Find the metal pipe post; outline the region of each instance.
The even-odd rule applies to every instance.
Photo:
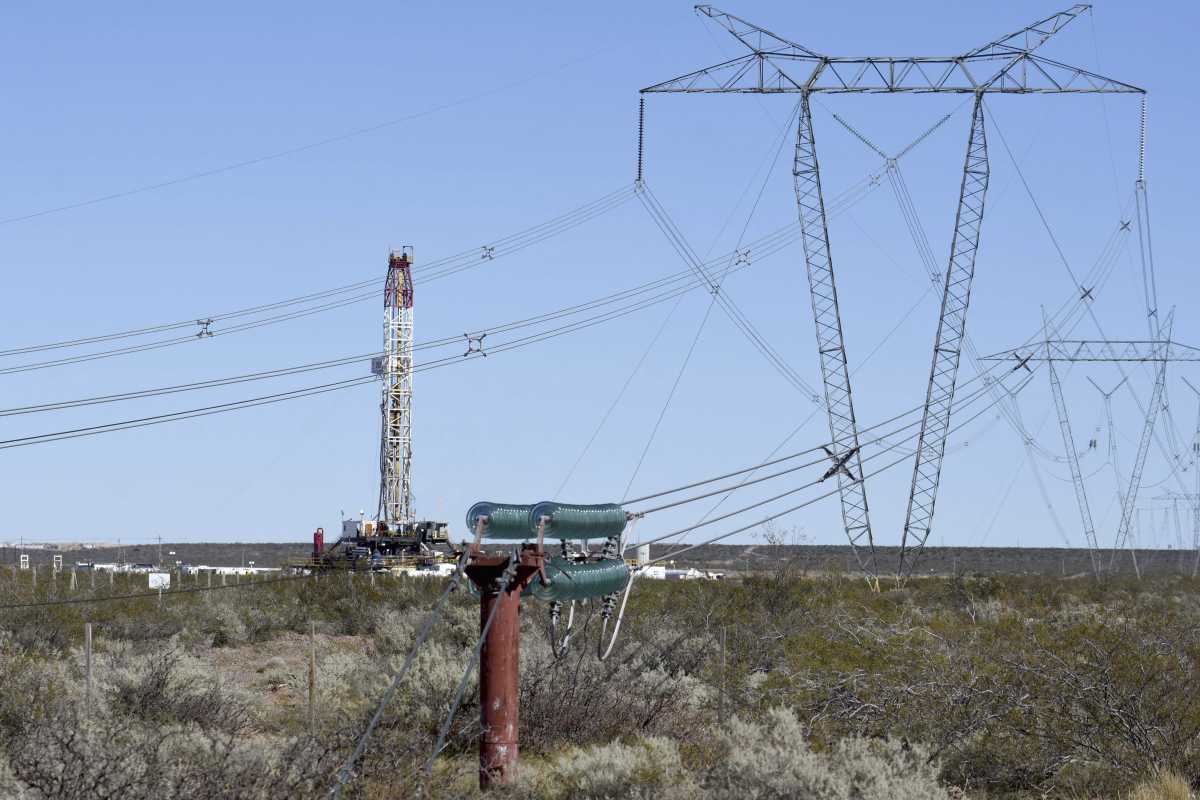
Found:
[[[92,709],[93,687],[93,674],[92,623],[85,623],[84,633],[85,667],[85,716],[90,719]]]
[[[316,661],[315,638],[315,621],[310,621],[308,676],[308,711],[309,733],[315,740],[316,732]]]
[[[518,760],[519,736],[519,692],[518,681],[520,592],[506,588],[483,594],[480,609],[482,627],[491,615],[496,603],[501,603],[482,647],[480,661],[480,697],[482,733],[480,744],[480,787],[485,790],[492,784],[506,784],[515,779]]]
[[[475,555],[465,571],[481,592],[480,616],[481,634],[492,618],[481,648],[479,668],[479,687],[481,718],[479,785],[482,791],[492,786],[512,783],[516,779],[519,754],[519,648],[520,632],[519,617],[521,592],[530,580],[544,570],[544,551],[540,545],[526,545],[522,549],[516,575],[503,586],[499,582],[509,563],[509,556]]]

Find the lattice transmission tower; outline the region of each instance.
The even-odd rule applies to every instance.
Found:
[[[1143,474],[1157,419],[1165,403],[1164,393],[1168,362],[1200,363],[1200,348],[1181,344],[1170,339],[1173,318],[1169,316],[1158,329],[1166,338],[1143,340],[1067,340],[1046,338],[1035,350],[1025,346],[1009,349],[984,357],[983,361],[1016,361],[1014,369],[1027,368],[1030,362],[1046,362],[1051,380],[1051,386],[1085,535],[1097,574],[1102,570],[1098,541],[1069,421],[1069,411],[1054,367],[1054,363],[1144,363],[1154,366],[1155,379],[1127,488],[1117,493],[1121,509],[1109,567],[1128,541]],[[1106,413],[1111,421],[1108,403],[1111,393],[1105,396]]]
[[[394,530],[414,521],[415,515],[411,477],[412,470],[413,314],[412,247],[405,247],[390,253],[384,295],[384,354],[378,370],[383,380],[381,405],[380,480],[378,520],[385,523]]]
[[[1034,54],[1035,50],[1091,6],[1079,4],[968,52],[951,56],[892,56],[840,57],[821,54],[726,12],[702,4],[696,10],[710,18],[751,51],[747,54],[646,88],[641,93],[800,94],[794,177],[831,441],[830,458],[836,466],[845,532],[856,553],[864,542],[872,551],[864,566],[874,574],[874,537],[870,520],[860,448],[809,98],[814,93],[949,93],[974,95],[966,158],[925,403],[901,547],[899,574],[905,575],[905,557],[911,539],[913,551],[923,548],[931,529],[965,329],[989,174],[983,98],[987,94],[1144,93],[1142,89]]]

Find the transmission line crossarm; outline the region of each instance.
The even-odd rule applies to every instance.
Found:
[[[1071,21],[1087,6],[1076,6],[967,53],[945,56],[890,56],[842,57],[821,54],[780,37],[756,25],[707,5],[696,8],[722,26],[752,52],[746,55],[682,75],[643,90],[649,92],[730,93],[978,93],[1143,93],[1139,88],[1078,68],[1036,55],[1034,51]]]
[[[1031,355],[1034,361],[1048,360],[1080,362],[1086,361],[1103,362],[1191,362],[1200,361],[1200,348],[1181,344],[1167,338],[1158,340],[1050,340],[1045,343],[1045,350]],[[984,360],[1003,360],[1012,361],[1014,357],[1024,358],[1029,354],[1021,348],[1013,348],[985,356]]]

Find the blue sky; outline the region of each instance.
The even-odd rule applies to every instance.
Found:
[[[22,4],[3,11],[0,86],[9,114],[0,135],[3,220],[265,156],[410,116],[405,122],[205,178],[0,226],[2,349],[200,317],[382,275],[389,246],[413,244],[418,265],[543,221],[633,181],[637,89],[737,54],[736,42],[682,4],[209,3],[190,8],[159,4]],[[95,437],[0,451],[0,539],[293,540],[376,503],[377,389],[372,385],[273,406]],[[415,388],[417,510],[457,525],[474,500],[538,501],[553,494],[671,308],[668,304],[536,346],[419,375]],[[1137,173],[1137,98],[1021,97],[990,100],[992,180],[968,331],[986,353],[1019,344],[1039,327],[1042,305],[1056,307],[1075,290],[1001,143],[1005,138],[1073,269],[1086,273],[1122,215]],[[646,179],[698,252],[716,255],[795,220],[788,141],[773,170],[767,170],[795,99],[652,95],[647,102]],[[1200,340],[1188,310],[1197,288],[1191,265],[1197,110],[1188,59],[1200,11],[1188,3],[1103,4],[1045,45],[1044,54],[1150,89],[1148,174],[1160,297],[1178,306],[1177,340]],[[921,402],[938,306],[886,183],[830,223],[859,418],[870,424]],[[417,340],[450,336],[586,301],[684,268],[636,201],[526,251],[417,289]],[[718,309],[708,321],[631,490],[637,495],[758,462],[814,408],[763,361]],[[1071,544],[1084,544],[1045,378],[1021,393],[1021,412],[1045,452],[1034,471],[1013,428],[987,414],[952,439],[932,544],[1062,545],[1036,483],[1039,474]],[[372,301],[243,334],[67,367],[0,376],[4,408],[217,377],[373,351],[381,340],[382,309]],[[815,108],[827,196],[879,169],[878,160],[829,116],[835,111],[891,152],[949,112],[955,115],[901,164],[938,260],[947,254],[969,117],[958,96],[824,96]],[[976,4],[948,13],[944,3],[821,5],[746,1],[726,8],[821,53],[939,54],[965,51],[1058,9],[1040,2]],[[595,503],[620,499],[708,305],[699,291],[684,299],[564,492],[564,499]],[[819,383],[802,255],[796,246],[729,278],[728,293],[807,382]],[[351,369],[63,412],[0,418],[1,439],[213,404],[359,374]],[[1115,530],[1115,478],[1107,461],[1102,401],[1085,377],[1107,386],[1121,379],[1112,365],[1063,371],[1077,443],[1101,426],[1102,447],[1082,456],[1103,541]],[[1106,333],[1116,339],[1144,334],[1135,250],[1128,248],[1094,306]],[[901,466],[869,486],[878,541],[898,541],[910,473]],[[782,519],[813,542],[843,542],[836,501]],[[1169,394],[1182,447],[1190,447],[1198,401],[1182,382],[1185,365],[1171,371]],[[1142,424],[1132,397],[1113,400],[1121,468],[1128,473]],[[1153,449],[1146,467],[1147,499],[1195,480]],[[688,525],[704,503],[640,523],[649,535]],[[797,450],[829,436],[819,415],[792,442]],[[1128,370],[1143,403],[1153,382],[1148,369]],[[789,487],[779,481],[744,493],[746,503]],[[1142,544],[1174,542],[1174,534],[1144,530]],[[1088,320],[1075,333],[1097,336]]]

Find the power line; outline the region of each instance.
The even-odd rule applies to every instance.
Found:
[[[999,125],[993,124],[996,130],[1032,205],[1035,210],[1063,265],[1075,286],[1084,295],[1088,294],[1085,286],[1079,282],[1032,190],[1013,154]],[[1187,491],[1178,472],[1182,460],[1177,451],[1173,454],[1163,442],[1158,430],[1152,430],[1152,437],[1154,442],[1167,462],[1175,464],[1170,475],[1176,477],[1182,491]],[[1143,405],[1137,392],[1127,379],[1124,385],[1141,413],[1147,416],[1155,411]],[[1091,320],[1102,338],[1108,338],[1091,303],[1083,302],[1084,310]],[[1118,372],[1124,378],[1128,377],[1123,365],[1117,363]],[[1155,332],[1158,328],[1158,324],[1156,319],[1150,323]],[[1168,434],[1172,433],[1173,423],[1168,422]],[[1153,267],[1151,262],[1150,271],[1151,281],[1153,281]],[[1167,405],[1167,414],[1170,421],[1170,409]],[[1158,309],[1150,309],[1155,315]],[[1129,502],[1133,502],[1133,498],[1129,498]]]
[[[581,463],[629,388],[651,352],[657,344],[683,300],[682,294],[671,307],[659,327],[630,372],[617,395],[608,407],[573,463],[564,476],[553,496],[561,496],[564,489],[572,476]]]
[[[108,423],[4,440],[0,440],[0,450],[91,436],[204,416],[219,413],[272,404],[302,397],[312,396],[364,384],[376,380],[373,376],[327,383],[295,390],[174,412]]]
[[[647,544],[679,536],[697,528],[706,526],[746,512],[812,487],[832,476],[828,472],[825,476],[719,516],[705,520],[684,528],[640,543]],[[728,491],[735,491],[741,488],[792,472],[805,466],[810,466],[822,462],[816,461],[809,464],[787,470],[774,475],[744,482],[734,487],[727,487],[648,510],[644,513],[671,508]],[[896,449],[896,444],[891,444],[878,452],[861,460],[865,463]],[[964,409],[986,393],[986,390],[980,390],[962,404],[956,406],[957,409]],[[995,405],[994,401],[964,423],[956,427],[955,430],[972,421]],[[864,447],[886,441],[882,436],[863,445]],[[916,437],[915,433],[901,441],[910,441]],[[898,430],[912,427],[917,423],[910,423]],[[912,453],[904,453],[900,459],[909,457]]]
[[[209,406],[111,423],[29,436],[0,441],[0,449],[38,444],[100,434],[220,413],[306,397],[360,385],[377,380],[372,376],[365,376]],[[552,329],[521,337],[477,353],[445,357],[417,365],[413,372],[419,372],[465,362],[483,356],[521,348],[585,329],[626,316],[676,296],[688,288],[659,295],[619,309],[601,314]]]
[[[1055,327],[1059,329],[1066,326],[1074,309],[1085,301],[1080,299],[1078,295],[1074,295],[1069,299],[1052,315],[1052,319],[1065,316],[1067,317],[1060,322],[1055,323]],[[655,540],[660,541],[666,538],[674,537],[682,534],[704,523],[709,517],[724,501],[728,499],[739,486],[736,486],[729,489],[729,493],[727,494],[703,515],[699,521],[690,528],[686,528]],[[989,377],[989,373],[994,370],[997,366],[990,366],[986,367],[978,365],[979,372],[976,376],[964,384],[959,388],[964,388],[972,383],[981,380],[985,381],[985,392],[992,379]],[[773,458],[775,453],[801,429],[816,412],[814,412],[790,433],[768,456],[768,459]],[[1061,533],[1065,539],[1066,535],[1054,514],[1053,507],[1049,503],[1049,498],[1046,494],[1044,485],[1040,483],[1040,474],[1039,477],[1039,484],[1042,488],[1049,509]],[[894,420],[919,410],[919,408],[916,408],[892,418]],[[1070,323],[1068,330],[1073,329],[1082,319],[1078,317],[1075,321]],[[998,397],[993,399],[993,403],[989,404],[989,408],[998,404],[1000,400]],[[750,468],[746,470],[741,470],[738,472],[746,472],[753,474],[756,468]],[[668,491],[651,496],[659,496],[672,493]],[[1032,341],[1037,338],[1039,334],[1034,334],[1028,341]],[[1111,274],[1111,261],[1106,274]],[[730,534],[741,532],[750,528],[744,528]],[[1101,265],[1099,262],[1094,269],[1099,269]],[[876,351],[881,346],[883,342],[876,346]],[[867,429],[868,431],[879,426],[877,425]],[[801,451],[798,455],[812,451]],[[764,462],[765,465],[774,462]],[[1029,440],[1026,438],[1027,446]],[[894,333],[896,328],[892,328]],[[910,435],[909,439],[913,438]],[[1030,457],[1032,460],[1032,453]],[[886,422],[881,424],[887,424]],[[705,483],[704,481],[699,483]],[[719,538],[725,538],[724,536]]]
[[[298,154],[379,131],[470,103],[528,83],[543,75],[583,62],[612,49],[604,47],[578,57],[570,59],[547,70],[540,70],[518,79],[407,115],[306,143],[301,145],[173,178],[93,197],[83,200],[0,219],[0,225],[8,225],[145,193],[218,175]]]
[[[682,491],[740,475],[754,472],[765,467],[775,465],[807,454],[823,451],[826,445],[822,444],[777,458],[772,454],[766,460],[754,465],[709,478],[624,501],[623,505],[635,505]],[[867,433],[909,416],[921,410],[922,406],[915,406],[871,426],[861,429],[860,433]],[[880,434],[867,444],[885,442],[900,431],[913,426],[916,423],[909,423],[892,431]],[[959,401],[959,405],[967,403],[979,396],[979,391]],[[829,457],[826,453],[822,458],[805,466],[828,462]],[[730,491],[759,482],[755,480],[727,489]],[[982,379],[980,376],[963,383],[962,389]],[[640,513],[649,513],[660,508],[645,511]],[[789,470],[780,474],[785,474],[795,470]],[[719,493],[727,490],[723,489],[713,493]],[[899,445],[891,444],[893,449]],[[911,436],[901,441],[908,441]]]
[[[839,490],[836,488],[784,510],[768,516],[756,522],[746,525],[699,543],[687,546],[650,560],[647,564],[673,559],[686,552],[706,546],[762,525],[837,494]],[[860,477],[864,481],[870,477],[874,477],[906,461],[909,456],[903,455],[870,473]],[[969,424],[992,408],[995,403],[990,403],[967,420],[952,428],[951,432],[956,431]],[[674,532],[663,536],[648,540],[643,540],[638,544],[650,544],[677,536],[680,532]],[[1022,385],[1027,384],[1030,378],[1026,377]],[[724,519],[729,515],[717,519]]]
[[[803,381],[769,345],[731,299],[723,293],[723,284],[728,275],[741,259],[736,257],[715,280],[708,274],[697,255],[670,216],[647,186],[643,186],[645,196],[639,195],[643,205],[676,251],[685,262],[708,287],[711,297],[703,316],[623,493],[627,497],[643,465],[672,402],[709,319],[714,305],[719,303],[730,318],[747,336],[751,342],[786,379],[811,398],[815,397],[815,391]],[[770,165],[766,168],[762,184],[735,245],[735,253],[739,253],[748,226],[756,211],[772,172],[782,151],[791,122],[781,129],[780,141]]]
[[[484,265],[497,258],[512,254],[579,226],[620,206],[633,197],[634,187],[626,186],[547,221],[495,240],[491,244],[470,248],[455,254],[428,262],[416,270],[418,284],[433,281],[464,270]],[[183,329],[195,329],[199,324],[220,322],[357,292],[359,294],[314,308],[292,313],[302,316],[382,296],[379,279],[375,277],[349,284],[286,299],[215,314],[203,314],[189,319],[92,336],[0,350],[0,356],[9,356],[118,340]],[[189,335],[149,344],[170,344],[192,341],[194,337]],[[247,329],[255,325],[213,331],[213,335]],[[281,315],[267,319],[285,321],[296,316]]]
[[[365,360],[378,355],[378,353],[368,353],[291,367],[281,368],[204,381],[194,382],[70,400],[0,409],[0,417],[38,413],[97,405],[218,387],[297,374],[355,364],[361,365]]]
[[[1,375],[75,364],[191,343],[206,338],[251,330],[341,308],[379,297],[378,277],[288,299],[208,316],[82,338],[1,350],[0,357],[44,351],[124,339],[187,328],[194,330],[201,325],[202,338],[195,333],[67,357],[0,368]],[[505,254],[511,254],[585,222],[632,198],[636,187],[627,186],[546,222],[496,240],[497,244],[474,248],[427,263],[417,269],[417,285],[484,264]],[[768,257],[788,247],[799,237],[798,223],[790,223],[749,244],[744,250],[753,252],[756,260]],[[831,217],[841,213],[863,199],[874,185],[868,176],[853,184],[830,202]],[[225,329],[211,330],[211,324],[318,300],[331,300],[326,303],[239,324]],[[749,263],[738,264],[735,251],[715,258],[705,265],[714,268],[723,262],[734,261],[732,269],[744,269]],[[689,274],[687,270],[668,277],[683,278]]]

